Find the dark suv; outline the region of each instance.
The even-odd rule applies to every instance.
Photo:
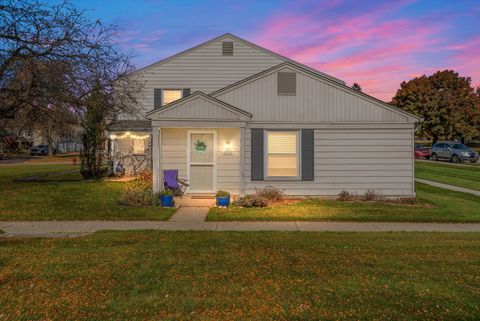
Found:
[[[431,151],[432,153],[431,159],[435,161],[442,159],[449,160],[456,163],[463,161],[469,161],[473,163],[477,162],[479,158],[479,153],[461,143],[446,141],[442,142],[438,142],[433,146]]]

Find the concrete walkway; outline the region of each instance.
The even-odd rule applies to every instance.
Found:
[[[287,231],[320,232],[395,232],[403,231],[408,232],[480,232],[480,223],[407,223],[385,222],[264,222],[206,222],[205,220],[212,200],[176,200],[181,207],[176,211],[168,221],[32,221],[28,222],[22,221],[0,222],[0,229],[6,233],[0,235],[0,237],[77,237],[103,230],[135,230],[196,231]]]
[[[205,222],[200,219],[201,214],[197,212],[197,208],[183,208],[187,210],[179,210],[181,215],[177,215],[168,221],[42,221],[20,222],[0,222],[0,229],[6,232],[0,237],[77,237],[103,230],[159,230],[182,231],[190,230],[213,231],[277,231],[334,232],[396,232],[400,231],[413,232],[480,232],[480,223],[406,223],[372,222]]]
[[[421,183],[426,184],[437,187],[450,190],[455,191],[472,194],[478,196],[480,196],[480,191],[473,190],[455,186],[441,183],[433,181],[417,178],[415,178],[415,181]]]

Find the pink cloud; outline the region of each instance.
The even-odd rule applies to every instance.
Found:
[[[339,78],[350,84],[357,81],[361,84],[365,92],[386,101],[391,99],[402,81],[411,79],[413,75],[427,74],[449,67],[441,60],[430,61],[424,57],[434,54],[443,53],[449,50],[453,52],[452,65],[455,70],[469,72],[474,79],[480,79],[480,70],[474,66],[480,64],[480,37],[467,42],[441,46],[445,40],[443,34],[449,25],[433,14],[421,17],[397,19],[393,18],[395,11],[412,1],[396,1],[379,6],[373,10],[356,15],[346,13],[342,15],[330,15],[323,5],[306,13],[294,10],[274,16],[266,22],[263,29],[254,40],[266,47]]]

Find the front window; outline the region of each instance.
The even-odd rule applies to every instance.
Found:
[[[162,92],[162,106],[170,103],[177,100],[182,98],[182,90],[178,89],[164,89]]]
[[[299,177],[299,131],[266,131],[266,149],[267,153],[266,161],[267,177]]]

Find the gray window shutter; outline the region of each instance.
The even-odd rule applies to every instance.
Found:
[[[313,181],[314,179],[314,129],[303,129],[301,132],[301,147],[302,151],[301,155],[302,159],[301,161],[302,167],[302,181]]]
[[[280,94],[296,94],[296,73],[292,72],[278,72],[277,75],[277,93]]]
[[[227,41],[226,42],[222,42],[222,55],[225,56],[233,56],[233,42]]]
[[[189,96],[190,94],[190,88],[184,88],[182,94],[182,98],[185,97]]]
[[[162,89],[154,89],[154,108],[160,108],[162,105]]]
[[[264,129],[252,129],[251,132],[251,181],[262,181],[264,178]]]

